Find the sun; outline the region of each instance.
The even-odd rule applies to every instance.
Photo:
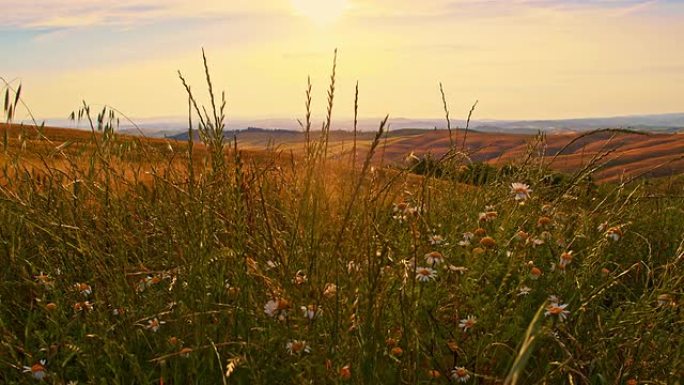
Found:
[[[292,6],[296,14],[308,18],[318,25],[325,25],[333,23],[342,16],[349,6],[348,0],[291,0]]]

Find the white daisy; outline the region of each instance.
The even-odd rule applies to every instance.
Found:
[[[523,201],[529,198],[532,191],[532,190],[529,185],[521,183],[511,183],[511,193],[515,196],[515,200],[519,201]]]
[[[459,327],[463,329],[464,332],[466,332],[473,327],[477,323],[477,319],[474,315],[470,315],[464,319],[461,319],[459,323]]]
[[[467,382],[470,378],[470,376],[467,370],[463,367],[455,367],[455,368],[451,370],[451,378],[456,381],[461,382]]]
[[[88,296],[92,294],[92,290],[91,286],[86,283],[77,283],[73,286],[83,295]]]
[[[463,240],[458,243],[461,246],[470,246],[471,244],[471,242],[475,235],[471,232],[467,232],[463,234]]]
[[[310,353],[311,349],[309,345],[308,345],[306,341],[294,340],[287,342],[286,347],[286,348],[291,355],[297,355],[305,353]]]
[[[323,294],[326,297],[330,298],[336,295],[337,291],[337,285],[336,285],[333,283],[327,283],[325,286]]]
[[[617,227],[612,227],[607,230],[606,235],[607,238],[612,241],[615,242],[619,241],[622,238],[623,234],[622,230],[618,227],[616,226]]]
[[[443,236],[437,234],[433,234],[429,236],[428,240],[430,244],[436,246],[441,245],[445,243],[444,241],[445,241]]]
[[[264,306],[264,311],[268,316],[276,318],[276,317],[280,320],[284,320],[287,316],[287,311],[290,307],[288,302],[283,299],[278,298],[274,299],[268,301]]]
[[[47,360],[42,359],[37,363],[35,364],[30,367],[26,366],[23,367],[23,371],[26,373],[31,373],[32,376],[36,379],[41,380],[45,378],[47,374],[46,367],[45,369],[46,361]]]
[[[563,252],[560,256],[559,267],[563,270],[567,265],[571,263],[573,259],[573,252],[571,251],[565,251],[567,252]]]
[[[498,217],[498,213],[495,211],[487,211],[480,213],[478,216],[479,221],[484,222],[489,222],[494,220]]]
[[[528,295],[531,291],[532,289],[527,286],[524,286],[520,288],[518,294],[516,295],[520,296],[524,296]]]
[[[445,260],[443,256],[440,252],[436,251],[432,251],[432,252],[425,254],[424,257],[426,261],[429,265],[436,265],[441,263]]]
[[[308,320],[312,320],[321,314],[322,314],[322,308],[314,304],[311,304],[307,306],[301,306],[300,309],[302,310],[303,314],[304,317],[310,319]]]
[[[157,332],[162,324],[163,324],[167,323],[163,321],[159,321],[156,317],[152,319],[148,320],[148,324],[144,327],[147,329],[152,331],[153,332]]]
[[[416,272],[416,279],[420,281],[421,282],[427,282],[431,280],[434,280],[437,276],[436,270],[433,269],[428,267],[417,267]]]
[[[47,274],[44,274],[42,271],[40,274],[34,277],[37,282],[42,285],[48,287],[52,286],[53,284],[52,278]]]
[[[295,275],[293,279],[293,283],[298,286],[299,286],[307,282],[308,280],[307,276],[304,271],[300,270],[298,270]]]
[[[546,307],[547,311],[545,312],[545,316],[555,315],[558,316],[561,321],[563,321],[567,318],[570,313],[569,311],[565,310],[568,305],[566,304],[560,304],[555,302]]]

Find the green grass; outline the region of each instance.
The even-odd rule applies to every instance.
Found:
[[[385,130],[383,122],[365,163],[357,168],[325,159],[328,119],[318,140],[313,131],[305,154],[297,156],[272,152],[257,161],[240,153],[238,144],[223,142],[223,106],[203,110],[190,94],[205,146],[191,143],[172,155],[181,165],[163,167],[168,158],[143,141],[134,147],[100,122],[106,135],[93,135],[91,150],[75,156],[55,150],[46,156],[39,184],[23,159],[36,157],[31,147],[7,148],[0,197],[0,383],[37,383],[24,369],[45,360],[45,383],[200,384],[356,383],[375,384],[434,384],[451,382],[453,368],[463,368],[470,384],[621,384],[626,383],[677,384],[684,373],[682,331],[684,204],[679,196],[681,188],[662,181],[600,186],[597,190],[575,182],[555,186],[544,182],[547,171],[534,148],[521,166],[475,187],[462,185],[453,178],[416,177],[407,170],[376,169],[370,159]],[[123,177],[114,166],[138,158],[150,177],[145,181]],[[436,277],[424,283],[416,279],[419,267],[429,267],[424,255],[437,250],[445,260],[434,266]],[[513,198],[511,182],[528,182],[534,191],[523,205]],[[567,306],[567,318],[546,314],[552,295]],[[288,353],[287,343],[305,341],[311,352]],[[573,261],[562,270],[557,266],[565,251],[572,251]],[[263,310],[271,299],[281,305],[272,318]],[[443,172],[463,166],[454,156],[445,161]],[[619,228],[623,235],[616,242],[607,237],[610,228]],[[477,322],[465,331],[458,323],[472,315]],[[72,161],[67,169],[50,166],[66,157]],[[316,317],[307,318],[301,308],[311,305]],[[328,104],[332,110],[335,86],[331,86]],[[530,273],[535,266],[543,273],[537,279]],[[483,222],[479,213],[496,211]],[[464,243],[464,233],[480,233]],[[444,237],[435,245],[433,235]]]

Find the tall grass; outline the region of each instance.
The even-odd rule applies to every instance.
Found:
[[[35,383],[42,373],[46,383],[231,384],[319,383],[418,384],[457,382],[487,384],[570,384],[679,383],[683,373],[682,317],[684,205],[666,185],[655,200],[647,182],[602,186],[597,191],[575,182],[558,187],[544,182],[549,170],[543,156],[543,138],[531,145],[529,155],[512,171],[475,187],[432,174],[417,176],[408,169],[378,168],[373,157],[388,123],[383,120],[361,164],[351,161],[329,159],[327,151],[335,85],[333,65],[326,117],[318,142],[311,139],[311,87],[308,83],[303,139],[308,143],[304,154],[242,152],[235,137],[231,146],[225,145],[225,95],[218,104],[204,56],[210,108],[204,108],[181,75],[188,98],[190,135],[187,144],[134,140],[103,129],[114,116],[102,112],[91,137],[65,146],[35,134],[6,130],[0,191],[0,381],[4,383]],[[441,161],[447,176],[467,164],[467,156],[451,156]],[[519,201],[511,191],[512,182],[529,183],[533,192]],[[192,142],[195,128],[202,143]]]

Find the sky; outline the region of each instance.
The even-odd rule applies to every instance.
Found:
[[[334,118],[353,117],[354,85],[359,81],[359,114],[363,117],[437,118],[444,115],[438,83],[442,82],[453,118],[465,118],[474,100],[480,100],[474,116],[484,119],[544,119],[684,112],[684,0],[244,0],[0,0],[0,76],[15,85],[23,84],[23,97],[38,118],[65,118],[85,101],[92,106],[111,105],[134,119],[181,116],[187,113],[187,97],[176,73],[180,69],[202,102],[207,96],[202,69],[201,48],[205,48],[216,90],[226,90],[228,118],[299,118],[303,116],[307,75],[312,77],[314,117],[324,114],[334,49],[338,49]]]

